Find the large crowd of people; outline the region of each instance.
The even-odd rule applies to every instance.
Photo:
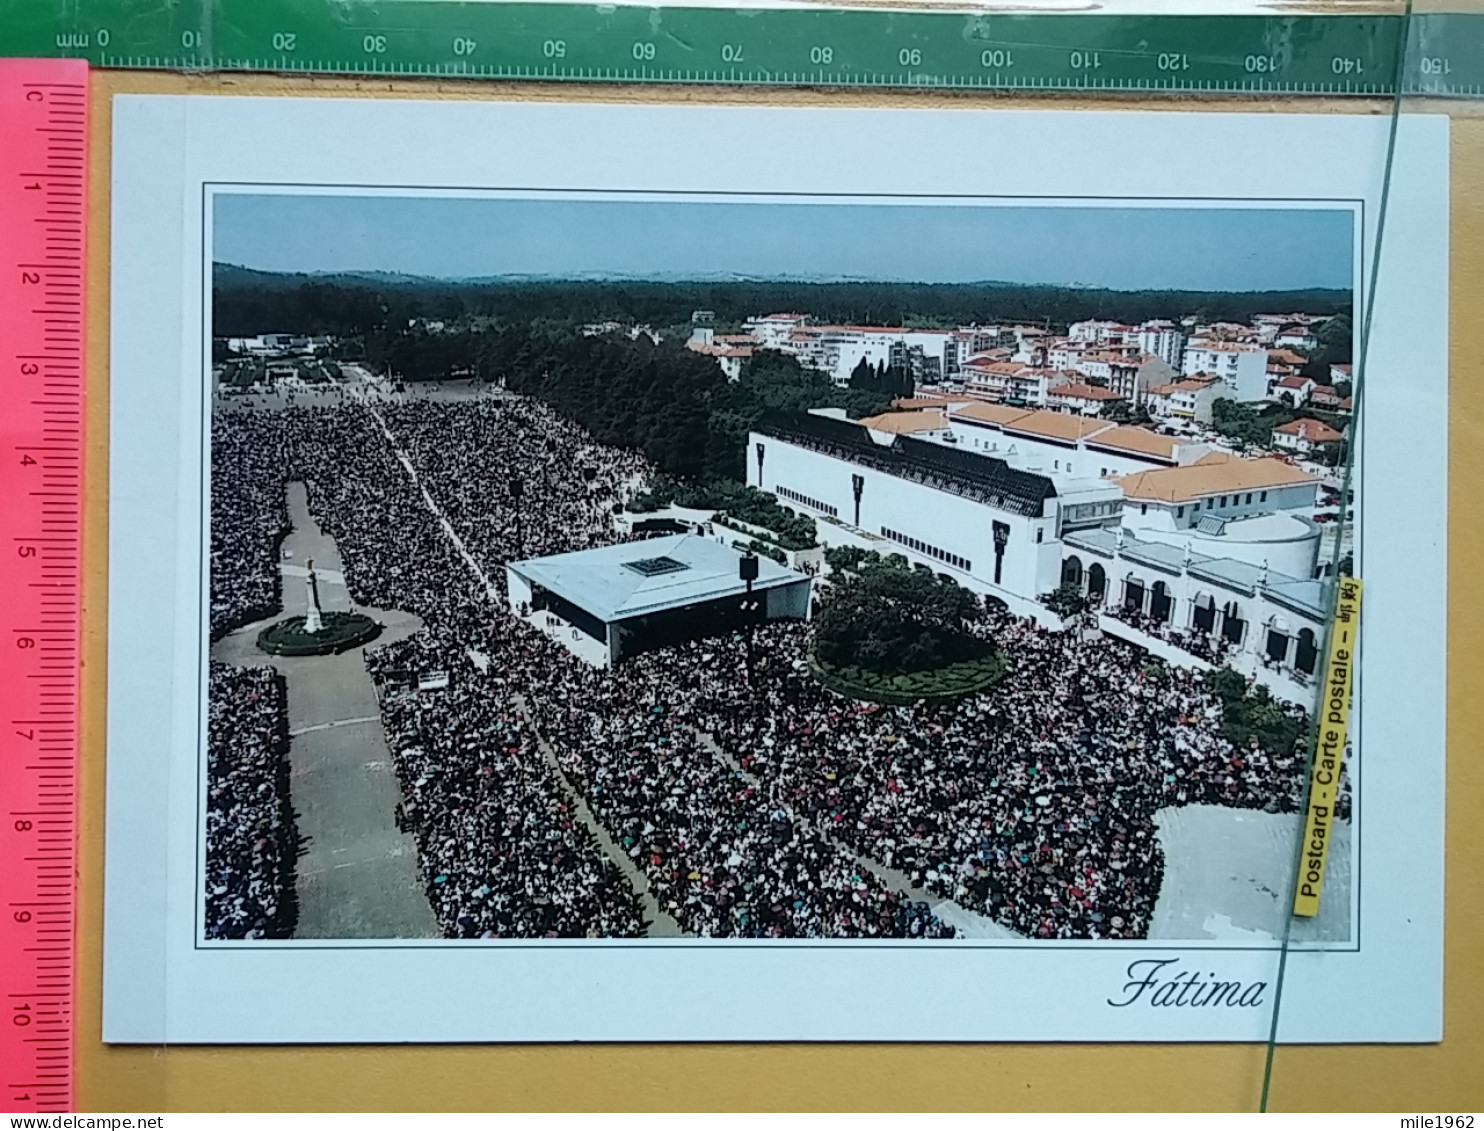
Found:
[[[629,663],[617,675],[555,654],[551,645],[524,650],[533,663],[525,669],[548,685],[537,716],[566,768],[625,851],[644,870],[664,909],[689,933],[709,937],[863,937],[946,936],[952,933],[916,902],[887,886],[864,861],[835,842],[832,830],[794,811],[696,725],[698,703],[688,692],[717,693],[722,682],[736,685],[736,649],[712,642],[710,651],[681,649],[693,665],[687,674],[711,677],[677,683],[657,678],[654,666]]]
[[[1298,750],[1237,749],[1220,732],[1220,706],[1195,673],[1147,665],[1135,648],[1112,638],[1087,640],[992,611],[982,626],[1008,658],[1009,674],[987,693],[946,704],[883,708],[828,692],[807,671],[808,625],[774,622],[756,629],[753,681],[739,678],[741,643],[723,636],[644,653],[608,670],[587,665],[504,608],[504,562],[614,542],[613,507],[650,474],[639,455],[603,448],[538,402],[509,395],[468,399],[349,400],[337,407],[231,414],[219,423],[243,473],[223,479],[227,490],[251,473],[259,500],[239,505],[246,531],[267,530],[289,479],[304,479],[315,518],[336,540],[354,602],[415,612],[426,627],[410,639],[366,652],[404,797],[399,818],[418,840],[422,878],[441,928],[448,937],[635,936],[648,931],[639,886],[685,934],[722,937],[947,937],[954,932],[932,909],[945,899],[1031,938],[1145,938],[1165,866],[1153,819],[1160,808],[1200,803],[1291,812],[1301,803],[1304,758]],[[221,531],[224,556],[238,543],[256,564],[230,563],[212,597],[245,608],[262,583],[257,534]],[[446,672],[447,687],[419,692],[416,672]],[[602,840],[576,814],[580,805],[601,825]]]
[[[278,548],[288,527],[284,485],[288,439],[274,415],[243,412],[216,415],[211,432],[210,549],[210,628],[212,640],[243,624],[270,616],[281,606],[281,587],[277,564]]]
[[[641,937],[645,932],[644,918],[627,880],[579,822],[537,746],[531,728],[509,695],[494,695],[465,669],[445,690],[429,695],[393,691],[398,672],[417,673],[448,658],[416,637],[377,651],[367,659],[382,682],[383,721],[395,758],[404,797],[400,819],[416,835],[430,904],[445,933],[452,937]]]
[[[206,803],[205,936],[212,939],[287,938],[295,926],[294,867],[298,847],[288,791],[287,720],[283,681],[270,668],[241,668],[211,663],[209,675]]]
[[[1040,629],[1031,622],[991,611],[985,629],[1008,656],[1009,672],[989,693],[935,706],[882,707],[841,699],[817,685],[802,662],[807,634],[791,626],[769,626],[764,650],[770,659],[752,690],[715,678],[686,701],[696,705],[696,723],[745,755],[782,802],[832,828],[864,854],[907,872],[914,882],[1027,936],[1059,938],[1140,938],[1148,931],[1164,868],[1153,817],[1160,808],[1201,802],[1288,812],[1299,803],[1303,758],[1294,751],[1235,750],[1219,733],[1219,712],[1194,673],[1144,666],[1135,650],[1113,638],[1085,640]],[[643,658],[661,684],[702,680],[692,647]]]
[[[611,517],[613,505],[652,474],[652,467],[639,455],[597,445],[583,431],[535,400],[506,397],[449,403],[422,401],[379,406],[377,412],[415,467],[418,476],[493,581],[497,573],[503,585],[503,565],[507,561],[583,549],[616,541]]]
[[[1127,605],[1113,603],[1097,611],[1116,618],[1149,635],[1168,642],[1185,652],[1213,666],[1221,666],[1230,654],[1236,651],[1237,645],[1226,636],[1202,630],[1197,626],[1183,628],[1165,619]]]
[[[240,668],[212,662],[208,679],[206,775],[204,934],[212,939],[287,938],[295,926],[294,869],[298,848],[288,787],[286,702],[283,683],[270,668]],[[242,625],[273,615],[282,604],[277,552],[288,526],[284,484],[288,438],[275,415],[238,412],[214,415],[211,433],[209,632],[213,641]]]

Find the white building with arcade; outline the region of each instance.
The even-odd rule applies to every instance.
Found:
[[[820,413],[775,414],[764,419],[749,437],[748,482],[815,519],[823,546],[853,546],[902,555],[1052,629],[1063,625],[1043,599],[1063,585],[1075,587],[1097,612],[1100,627],[1174,663],[1194,667],[1227,664],[1261,681],[1281,697],[1298,701],[1313,676],[1324,613],[1317,564],[1320,529],[1311,517],[1320,481],[1279,459],[1245,459],[1125,426],[1113,426],[1149,438],[1111,437],[1116,450],[1089,446],[1110,430],[1097,421],[1052,412],[964,424],[950,409],[951,429],[990,426],[977,447],[944,433],[891,432]],[[1059,435],[1037,434],[1042,422],[1019,417],[1055,417],[1065,425]],[[986,405],[972,409],[979,416],[1013,411]]]

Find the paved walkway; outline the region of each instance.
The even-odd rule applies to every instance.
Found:
[[[380,718],[379,703],[360,648],[324,657],[271,657],[255,648],[256,633],[268,623],[307,611],[304,561],[315,559],[321,605],[326,611],[351,609],[337,548],[309,514],[304,483],[289,484],[288,507],[292,530],[284,542],[284,609],[271,619],[238,629],[211,647],[212,659],[242,666],[273,665],[286,679],[290,736],[290,794],[302,845],[296,880],[299,915],[295,938],[433,938],[441,935],[418,878],[415,838],[396,829],[393,813],[402,796]],[[423,627],[419,618],[399,610],[359,609],[385,626],[372,648],[404,638]]]
[[[1163,808],[1154,817],[1166,861],[1164,879],[1153,911],[1148,937],[1152,940],[1274,941],[1281,939],[1289,916],[1289,901],[1303,819],[1302,813],[1278,814],[1203,804]],[[1334,822],[1319,916],[1293,920],[1292,941],[1342,943],[1351,939],[1352,887],[1352,823]]]

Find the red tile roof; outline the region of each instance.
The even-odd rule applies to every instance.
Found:
[[[1183,503],[1210,495],[1299,485],[1318,482],[1313,477],[1278,458],[1247,459],[1237,458],[1213,460],[1207,458],[1190,465],[1136,473],[1117,478],[1128,498],[1157,500],[1172,503]]]
[[[1123,399],[1120,395],[1107,388],[1081,383],[1070,383],[1051,388],[1048,392],[1048,397],[1052,397],[1098,401],[1111,401]]]
[[[1326,444],[1338,442],[1343,438],[1342,434],[1321,421],[1310,418],[1300,418],[1275,428],[1273,432],[1293,436],[1311,443]]]

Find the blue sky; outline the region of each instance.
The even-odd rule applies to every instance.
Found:
[[[1352,285],[1352,216],[1347,211],[1154,207],[831,205],[363,196],[218,194],[215,198],[214,260],[274,271],[384,271],[449,278],[514,274],[667,276],[733,273],[763,278],[824,276],[939,282],[986,280],[1135,289],[1260,290]]]

